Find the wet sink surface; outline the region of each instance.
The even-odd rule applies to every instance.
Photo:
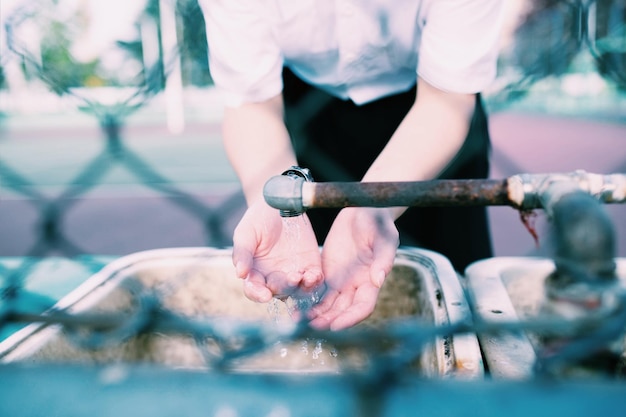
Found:
[[[488,322],[502,322],[529,321],[542,318],[541,307],[544,297],[544,280],[555,270],[553,260],[537,257],[499,257],[477,262],[468,267],[465,274],[472,304],[476,314],[482,319]],[[478,335],[486,365],[492,375],[499,378],[529,378],[533,376],[533,368],[536,358],[535,347],[540,344],[534,334],[501,333],[501,334]],[[626,289],[626,259],[616,258],[617,272],[622,287]]]
[[[293,325],[290,302],[274,301],[264,305],[252,302],[243,296],[242,281],[235,277],[230,249],[180,248],[140,252],[114,261],[57,304],[68,312],[91,313],[132,312],[141,296],[149,293],[155,296],[165,309],[193,320],[211,319],[220,321],[224,327],[233,319],[279,331]],[[184,335],[145,334],[114,345],[94,350],[84,349],[58,327],[32,324],[0,345],[1,361],[104,363],[119,362],[150,363],[179,368],[202,369],[207,368],[206,353],[215,353],[216,346],[205,346],[203,351],[192,338]],[[433,252],[410,248],[400,248],[393,270],[383,286],[375,311],[359,328],[380,327],[390,320],[404,318],[423,324],[440,325],[465,320],[469,310],[457,276],[446,258]],[[335,373],[360,366],[365,357],[357,350],[343,351],[320,340],[305,339],[285,342],[276,341],[262,352],[233,362],[235,370],[258,372],[314,372]],[[480,378],[484,373],[477,338],[469,333],[453,337],[437,338],[421,354],[415,364],[415,372],[428,377],[459,376]]]

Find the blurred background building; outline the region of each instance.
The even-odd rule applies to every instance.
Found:
[[[0,9],[3,30],[0,35],[0,259],[93,256],[119,256],[147,249],[186,246],[227,246],[245,204],[239,186],[222,148],[220,132],[222,104],[220,95],[213,89],[208,64],[203,17],[196,0],[3,0]],[[507,29],[502,39],[499,77],[485,97],[491,116],[490,126],[493,142],[492,178],[501,178],[520,173],[568,172],[581,169],[596,173],[626,172],[626,0],[507,0]],[[541,254],[544,250],[545,214],[536,212],[539,246],[521,223],[518,212],[508,207],[489,208],[495,256]],[[607,206],[617,230],[619,256],[626,256],[626,206]]]

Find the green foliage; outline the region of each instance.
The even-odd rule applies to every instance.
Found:
[[[42,71],[45,75],[46,80],[51,88],[57,93],[62,93],[71,88],[97,84],[101,82],[96,73],[96,69],[98,65],[98,61],[96,60],[86,63],[77,62],[71,55],[69,48],[71,43],[68,34],[67,26],[61,22],[53,21],[49,27],[49,33],[43,38],[41,46]]]

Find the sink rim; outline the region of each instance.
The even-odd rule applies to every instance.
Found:
[[[503,276],[514,268],[541,272],[546,276],[555,269],[554,261],[550,258],[538,256],[503,256],[490,258],[474,262],[467,267],[464,274],[467,280],[468,296],[475,315],[485,322],[514,322],[520,320],[504,281]],[[511,379],[528,379],[533,377],[533,369],[536,359],[536,352],[530,339],[526,334],[518,333],[507,333],[498,335],[477,335],[483,354],[483,358],[493,377]],[[626,287],[626,258],[615,258],[616,266],[616,272]]]
[[[138,252],[115,259],[93,275],[54,305],[52,309],[68,309],[72,311],[81,311],[98,302],[124,279],[135,271],[145,268],[147,262],[152,268],[158,261],[171,266],[178,262],[188,263],[190,259],[197,258],[203,261],[231,263],[232,248],[197,247],[155,249]],[[467,322],[470,317],[470,309],[458,276],[447,258],[436,252],[414,247],[399,247],[394,265],[405,265],[423,268],[427,273],[423,273],[427,295],[433,307],[435,325],[445,325],[450,323]],[[59,330],[60,326],[31,323],[0,343],[0,362],[9,362],[27,357],[41,346]],[[442,376],[453,375],[466,378],[481,378],[484,374],[484,366],[477,337],[472,334],[458,334],[452,338],[452,355],[447,355],[456,362],[445,365],[449,368]],[[439,369],[446,359],[443,344],[438,341],[436,347]]]

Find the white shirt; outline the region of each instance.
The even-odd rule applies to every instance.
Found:
[[[338,97],[360,104],[412,88],[419,76],[434,86],[445,91],[461,93],[478,93],[495,79],[500,29],[502,21],[503,0],[199,0],[206,20],[210,70],[216,86],[223,91],[227,105],[236,107],[242,103],[264,101],[282,92],[282,67],[287,65],[302,79]]]

